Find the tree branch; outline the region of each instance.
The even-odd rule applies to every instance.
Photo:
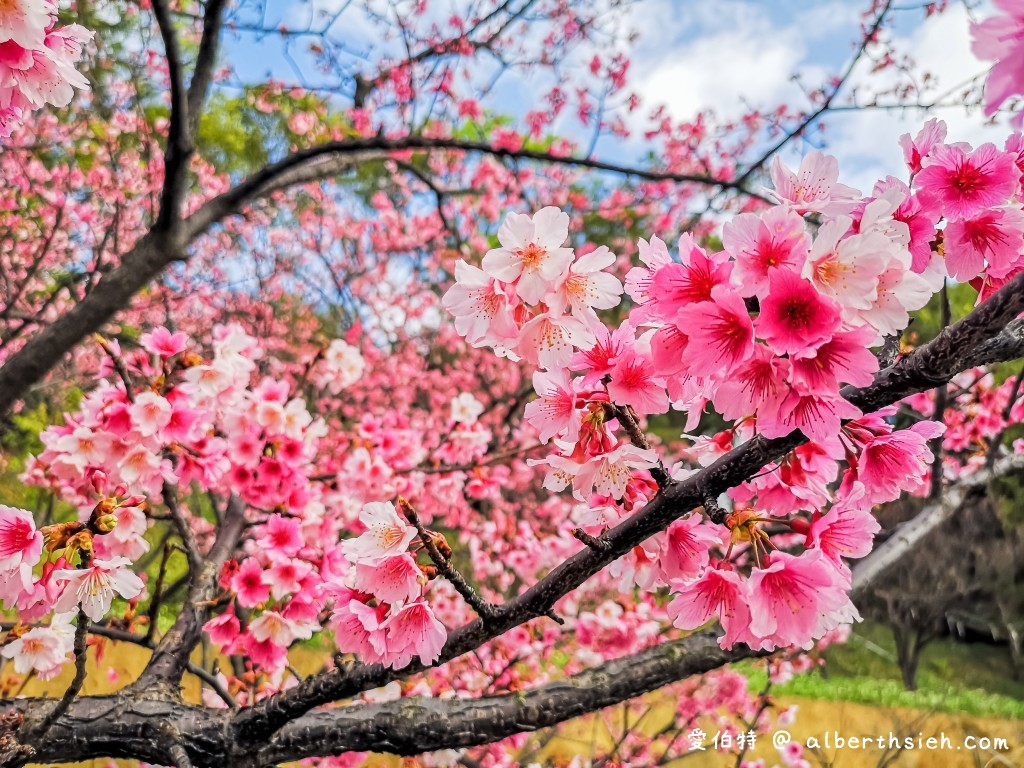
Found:
[[[602,536],[610,546],[606,549],[587,548],[560,564],[532,587],[507,604],[499,606],[490,621],[477,620],[450,634],[437,663],[444,664],[518,625],[548,613],[560,598],[572,591],[597,572],[696,507],[739,484],[770,463],[777,462],[807,439],[797,431],[785,437],[771,440],[757,435],[688,479],[670,484],[641,510]],[[1024,274],[1020,274],[958,322],[945,328],[936,338],[878,373],[870,386],[862,388],[846,387],[841,393],[850,402],[867,413],[893,403],[909,395],[930,389],[973,366],[1024,356],[1024,321],[1011,322],[1024,310]],[[417,662],[398,672],[376,665],[356,665],[315,675],[287,691],[274,695],[239,713],[233,727],[242,741],[265,737],[290,721],[316,707],[421,671],[424,667]]]
[[[201,231],[254,201],[282,188],[281,181],[309,168],[310,164],[321,163],[319,168],[322,173],[302,173],[299,178],[308,181],[325,178],[357,163],[386,158],[392,153],[411,150],[432,151],[457,151],[481,154],[506,159],[521,159],[609,172],[650,181],[666,181],[697,184],[718,189],[736,191],[767,202],[768,198],[746,190],[742,184],[705,175],[649,170],[586,158],[558,155],[547,151],[498,147],[482,142],[448,138],[414,135],[398,138],[379,136],[328,142],[295,152],[253,174],[230,190],[210,200],[188,219],[191,229]]]
[[[187,94],[188,133],[194,142],[197,133],[203,107],[211,86],[219,45],[226,0],[208,0],[203,17],[203,30],[195,65]]]
[[[186,670],[191,652],[201,639],[203,625],[210,600],[214,594],[221,566],[232,555],[245,528],[245,504],[233,495],[228,501],[212,548],[199,567],[191,572],[189,590],[182,610],[171,629],[159,641],[145,670],[131,688],[141,690],[170,683],[176,688],[182,674]]]
[[[925,537],[954,515],[962,505],[972,490],[985,486],[995,478],[1024,470],[1024,455],[1013,455],[999,460],[994,466],[981,469],[964,479],[945,489],[942,498],[927,505],[912,519],[899,526],[894,534],[853,567],[852,572],[853,585],[852,596],[856,597],[862,594],[867,586],[888,569],[894,565],[909,551]]]
[[[188,98],[184,87],[182,59],[167,0],[152,0],[152,7],[164,45],[170,82],[171,106],[167,144],[164,157],[164,181],[157,220],[154,228],[158,231],[171,231],[180,220],[180,210],[186,193],[188,162],[194,148],[190,131],[189,109]]]

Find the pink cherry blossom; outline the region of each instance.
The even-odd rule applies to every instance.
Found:
[[[388,652],[391,666],[399,670],[408,665],[414,658],[418,658],[422,664],[430,665],[438,659],[447,637],[445,626],[434,616],[427,602],[419,601],[407,605],[397,612],[391,615],[384,624],[387,636]]]
[[[533,386],[539,397],[526,405],[524,415],[526,421],[538,429],[540,441],[545,442],[556,436],[562,436],[568,441],[575,442],[580,430],[581,416],[576,404],[577,394],[575,386],[568,373],[563,370],[548,371],[538,371],[533,374]]]
[[[933,118],[927,121],[915,137],[911,138],[910,134],[903,134],[899,139],[899,143],[903,151],[905,161],[911,173],[915,175],[922,170],[922,162],[930,153],[934,147],[945,142],[947,127],[943,121]]]
[[[238,603],[244,607],[254,607],[267,601],[270,595],[270,589],[264,578],[263,568],[255,558],[248,558],[241,563],[237,573],[234,577],[231,586],[238,597]]]
[[[634,408],[637,413],[645,415],[663,413],[668,410],[669,402],[663,382],[654,376],[653,367],[650,360],[633,352],[627,352],[618,358],[609,375],[608,393],[614,403],[621,405],[628,405]]]
[[[622,283],[613,275],[603,271],[615,263],[616,256],[603,246],[587,254],[579,257],[570,266],[568,275],[557,291],[556,298],[548,303],[553,306],[561,308],[569,307],[574,316],[589,324],[596,321],[595,309],[609,309],[618,305],[623,289]]]
[[[709,548],[714,545],[720,543],[720,536],[709,526],[704,524],[700,515],[693,514],[672,523],[665,532],[658,556],[658,563],[662,579],[666,581],[695,579],[707,567],[709,560]]]
[[[876,297],[878,279],[893,257],[893,245],[889,239],[876,232],[845,237],[853,221],[848,217],[840,215],[821,226],[803,270],[803,277],[808,278],[821,293],[834,299],[843,306],[858,309],[869,309]]]
[[[839,327],[841,316],[840,307],[832,300],[819,294],[810,281],[789,270],[778,268],[771,271],[769,277],[769,294],[761,304],[761,310],[755,325],[758,336],[764,339],[773,350],[780,354],[804,352],[815,349],[830,340]]]
[[[43,543],[43,534],[37,530],[31,512],[0,504],[0,571],[10,571],[26,567],[30,570],[39,562]]]
[[[369,502],[363,506],[359,519],[367,530],[361,536],[342,542],[342,550],[352,562],[371,561],[404,553],[416,535],[416,529],[399,516],[392,502]]]
[[[557,316],[550,313],[543,313],[526,323],[521,331],[520,340],[517,350],[526,361],[549,370],[567,367],[571,361],[575,350],[588,350],[596,344],[596,336],[583,322],[570,315]]]
[[[59,669],[65,661],[69,651],[62,637],[48,627],[35,627],[11,642],[5,645],[0,653],[6,658],[14,660],[14,671],[19,674],[24,674],[32,670],[39,672],[44,679],[49,677],[48,673]]]
[[[60,612],[73,611],[79,604],[91,621],[99,622],[109,610],[115,593],[126,599],[135,598],[143,592],[144,585],[139,576],[127,567],[131,563],[127,558],[118,557],[108,560],[96,559],[87,567],[76,569],[61,569],[53,572],[53,579],[66,582],[64,591],[53,607]]]
[[[971,24],[972,51],[979,59],[995,61],[985,85],[985,116],[992,116],[1003,103],[1013,95],[1024,93],[1024,3],[1019,0],[996,0],[995,4],[1003,13]]]
[[[407,603],[417,598],[422,594],[425,578],[411,555],[405,553],[368,562],[360,562],[356,563],[353,585],[358,591],[371,594],[383,603]]]
[[[484,271],[459,259],[455,266],[456,282],[443,297],[443,306],[454,316],[456,329],[472,344],[491,344],[515,337],[517,330],[512,314],[513,304],[501,283],[488,276]]]
[[[990,207],[1002,205],[1018,191],[1021,173],[1010,154],[1000,151],[989,142],[970,153],[961,146],[940,144],[933,148],[924,167],[914,180],[923,201],[942,210],[949,219],[970,218]]]
[[[933,455],[928,446],[928,441],[942,434],[945,426],[937,422],[923,421],[915,424],[910,428],[875,437],[863,446],[857,468],[857,477],[865,486],[868,499],[873,503],[887,502],[899,497],[903,491],[914,491],[925,486]]]
[[[813,641],[851,615],[852,610],[844,583],[837,571],[824,560],[822,550],[809,550],[798,556],[779,551],[771,555],[771,563],[765,568],[758,568],[751,574],[749,589],[751,616],[750,631],[767,643],[768,647],[781,646],[809,647]]]
[[[732,266],[726,253],[708,254],[696,245],[690,236],[685,235],[680,240],[681,263],[670,263],[661,267],[653,274],[648,292],[651,306],[649,312],[656,312],[661,318],[672,319],[679,310],[688,305],[712,300],[712,290],[715,286],[728,284]]]
[[[781,203],[790,205],[799,213],[827,211],[834,203],[851,204],[859,195],[859,191],[837,182],[839,173],[837,158],[815,150],[806,155],[802,160],[798,171],[794,173],[784,165],[779,155],[775,155],[769,172],[775,189],[771,192]]]
[[[668,614],[673,617],[675,626],[682,629],[695,630],[714,618],[718,618],[724,632],[718,643],[724,648],[730,648],[739,642],[745,642],[750,637],[749,628],[752,616],[748,605],[749,586],[746,579],[735,571],[709,566],[698,579],[687,583],[674,583],[677,592],[668,607]]]
[[[970,218],[955,220],[946,225],[944,232],[944,241],[946,264],[950,276],[960,281],[967,281],[979,275],[988,263],[990,275],[997,278],[1006,275],[1021,263],[1021,252],[1024,247],[1024,212],[1018,207],[988,209]]]
[[[168,359],[185,350],[187,342],[187,334],[180,332],[172,333],[165,328],[161,327],[149,333],[143,334],[139,340],[141,345],[146,349],[164,359]]]
[[[532,217],[521,214],[509,214],[499,230],[498,237],[502,247],[488,251],[482,262],[483,271],[495,279],[508,283],[516,281],[516,291],[523,300],[533,304],[540,302],[551,289],[552,285],[565,277],[572,259],[572,250],[561,247],[568,237],[569,216],[557,208],[548,207],[540,210]]]
[[[742,213],[729,221],[723,226],[723,243],[725,248],[736,260],[731,280],[743,296],[756,296],[762,299],[768,292],[768,272],[775,267],[783,267],[797,272],[801,271],[812,241],[802,217],[787,207],[777,206],[761,214]]]
[[[623,443],[611,451],[591,458],[581,467],[573,480],[574,495],[581,500],[586,500],[591,492],[595,491],[599,494],[617,499],[622,497],[632,477],[632,470],[654,466],[657,461],[656,451],[638,448],[628,443]]]
[[[679,310],[676,319],[677,327],[688,329],[689,339],[685,361],[686,370],[693,376],[710,376],[721,373],[727,375],[752,355],[754,350],[754,338],[753,325],[743,299],[732,289],[724,285],[711,288],[711,300],[686,306]]]

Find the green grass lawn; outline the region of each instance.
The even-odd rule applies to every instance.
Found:
[[[904,689],[897,664],[891,632],[883,626],[865,623],[857,626],[848,643],[833,646],[825,651],[826,667],[798,677],[773,689],[774,693],[835,701],[846,701],[878,706],[911,708],[985,716],[1024,719],[1024,681],[1016,679],[1009,652],[1005,646],[960,643],[945,639],[929,645],[923,651],[917,679],[919,690],[911,692]],[[753,686],[763,685],[764,671],[750,668]]]

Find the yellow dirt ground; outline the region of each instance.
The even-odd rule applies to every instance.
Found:
[[[867,748],[824,748],[826,734],[836,734],[844,738],[868,736],[876,740],[881,736],[888,740],[890,734],[915,740],[945,735],[952,747],[941,749],[910,749],[898,754],[888,765],[894,768],[1024,768],[1024,722],[1008,720],[899,709],[887,709],[849,703],[778,697],[779,708],[798,705],[796,721],[788,729],[794,740],[803,743],[814,736],[823,746],[817,756],[806,755],[811,764],[840,768],[875,768],[888,753],[874,744]],[[546,766],[563,765],[577,755],[603,754],[615,744],[622,730],[621,707],[598,717],[583,718],[562,726],[560,736],[529,756],[529,761]],[[84,696],[113,692],[131,680],[148,658],[149,652],[129,644],[106,642],[102,648],[102,671],[96,667],[95,649],[90,650]],[[735,765],[735,756],[714,751],[712,744],[705,753],[687,754],[685,738],[679,747],[686,757],[671,764],[693,768],[716,768]],[[26,696],[60,695],[69,683],[73,672],[69,664],[60,676],[46,683],[31,679],[21,692]],[[653,706],[639,728],[650,733],[662,727],[672,715],[672,703],[655,694],[650,698]],[[292,664],[303,674],[316,670],[321,664],[321,654],[301,650],[292,656]],[[751,757],[764,757],[770,766],[778,761],[778,752],[771,744],[772,734],[761,736]],[[964,742],[967,737],[1005,739],[1008,749],[1001,751],[969,748]],[[199,695],[198,680],[186,675],[186,697],[195,701]],[[109,761],[93,761],[74,764],[83,768],[99,768],[111,765]],[[398,759],[383,757],[372,762],[381,767],[401,765]],[[714,736],[714,725],[704,724],[703,729]],[[9,665],[2,673],[5,680],[13,673]],[[111,668],[117,675],[107,675]]]

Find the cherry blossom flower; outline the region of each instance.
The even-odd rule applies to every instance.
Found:
[[[781,404],[788,395],[790,387],[791,363],[789,359],[776,356],[764,344],[755,344],[752,356],[716,387],[713,400],[716,408],[724,418],[733,421],[757,414],[767,420],[771,414],[777,413]]]
[[[527,422],[538,429],[540,442],[548,442],[552,437],[561,436],[574,443],[580,433],[581,415],[576,405],[577,395],[575,386],[568,373],[562,369],[554,371],[538,371],[533,374],[533,386],[539,397],[526,405],[524,415]]]
[[[808,532],[807,545],[821,549],[843,575],[849,576],[849,569],[842,558],[862,558],[870,553],[875,534],[880,530],[880,525],[871,513],[864,485],[856,480],[841,500],[837,500],[824,515],[815,515]]]
[[[1020,0],[996,0],[995,4],[1003,13],[971,24],[972,51],[979,59],[995,61],[985,83],[985,116],[992,116],[1003,103],[1013,95],[1024,93],[1024,3]],[[1020,125],[1021,115],[1016,115],[1015,124]]]
[[[407,603],[421,596],[426,579],[418,567],[414,558],[408,552],[368,562],[356,562],[353,585],[357,590],[372,595],[379,600],[386,603]]]
[[[751,574],[749,587],[750,607],[750,631],[769,647],[790,646],[809,648],[813,641],[853,613],[844,583],[836,570],[825,561],[821,550],[813,549],[796,556],[783,552],[772,552],[771,563],[765,568],[758,568]]]
[[[365,370],[365,360],[357,348],[340,339],[333,339],[325,352],[322,365],[316,376],[317,383],[332,393],[337,394],[353,385],[360,380]]]
[[[433,614],[428,604],[422,600],[408,604],[390,616],[384,624],[387,637],[387,655],[391,666],[398,670],[408,665],[417,656],[422,664],[431,665],[438,659],[447,637],[447,632],[444,626]]]
[[[508,283],[516,281],[516,291],[523,300],[533,304],[541,301],[555,283],[564,278],[572,258],[572,250],[561,247],[568,237],[569,216],[556,207],[545,207],[532,216],[512,213],[507,216],[498,233],[500,248],[490,250],[483,258],[482,270],[495,279]]]
[[[262,567],[257,559],[251,557],[243,561],[232,581],[231,587],[237,596],[239,604],[245,607],[255,607],[267,601],[270,595],[269,586],[264,579],[264,573]]]
[[[46,0],[13,0],[0,9],[0,43],[11,41],[22,48],[33,49],[41,47],[44,42],[46,29],[50,26],[51,15],[56,13],[56,5]]]
[[[775,267],[783,267],[800,273],[811,244],[811,240],[802,217],[787,207],[779,206],[770,209],[762,214],[742,213],[729,221],[723,226],[723,243],[726,251],[736,259],[732,274],[732,282],[742,295],[763,298],[768,292],[768,272]]]
[[[893,253],[893,245],[889,239],[877,232],[844,237],[852,224],[850,217],[840,216],[822,224],[802,272],[803,277],[809,278],[819,292],[834,299],[844,307],[856,309],[869,309],[876,297],[879,277],[891,260]]]
[[[674,625],[680,629],[693,630],[701,627],[713,618],[718,618],[725,634],[719,638],[720,647],[729,648],[739,642],[747,642],[750,637],[749,627],[752,619],[748,601],[749,586],[746,579],[735,571],[708,566],[696,580],[687,583],[673,582],[675,595],[668,607],[668,613],[674,620]]]
[[[650,360],[633,352],[627,352],[618,358],[615,365],[609,373],[608,393],[614,402],[620,405],[630,405],[640,414],[655,414],[664,413],[668,410],[669,402],[663,382],[655,377]]]
[[[146,349],[164,359],[168,359],[185,350],[187,343],[187,335],[181,332],[172,333],[164,327],[159,327],[148,333],[142,335],[139,340],[140,344]]]
[[[3,656],[14,661],[14,671],[18,674],[24,674],[32,670],[40,673],[45,680],[51,671],[58,670],[66,660],[68,650],[61,636],[48,627],[35,627],[6,645],[0,651]]]
[[[654,274],[661,268],[673,262],[664,242],[656,237],[652,237],[649,242],[641,238],[638,242],[638,258],[644,266],[633,267],[627,273],[625,278],[624,289],[626,293],[637,305],[641,306],[648,303],[651,284]]]
[[[905,161],[913,176],[922,170],[922,162],[930,153],[934,147],[945,142],[947,127],[943,121],[933,118],[927,121],[915,137],[911,138],[910,134],[903,134],[899,139],[899,143],[903,151]]]
[[[998,150],[994,144],[987,143],[970,152],[957,145],[938,144],[932,150],[924,167],[914,180],[924,204],[940,209],[948,219],[970,218],[990,207],[1002,205],[1019,190],[1021,171],[1017,168],[1012,155]]]
[[[0,505],[0,571],[9,571],[25,568],[32,569],[40,560],[43,542],[43,534],[36,529],[32,514],[25,510]]]
[[[300,529],[300,521],[294,517],[288,518],[276,513],[268,518],[257,541],[262,550],[272,557],[294,557],[304,544]]]
[[[680,240],[681,263],[670,263],[659,268],[652,276],[649,291],[651,307],[649,312],[655,312],[664,319],[671,319],[684,307],[691,304],[711,301],[713,287],[728,284],[733,265],[724,252],[709,255],[694,243],[691,236],[685,234]]]
[[[754,339],[753,326],[743,300],[735,291],[726,286],[715,286],[711,291],[711,300],[683,307],[677,314],[676,323],[678,327],[689,329],[689,341],[685,358],[686,369],[692,376],[710,376],[720,373],[728,374],[752,355],[754,350]]]
[[[673,522],[665,531],[658,554],[658,561],[661,577],[664,581],[681,580],[685,581],[698,577],[708,564],[710,546],[720,543],[720,536],[709,526],[704,524],[702,518],[696,514],[692,514],[687,517]]]
[[[368,529],[358,537],[342,542],[342,549],[347,558],[353,562],[372,561],[404,553],[416,535],[416,529],[400,516],[391,502],[370,502],[363,506],[358,520]]]
[[[463,392],[451,400],[451,418],[453,422],[465,424],[467,426],[475,423],[484,410],[484,405],[477,400],[470,392]]]
[[[109,560],[96,559],[87,567],[76,569],[61,569],[53,572],[53,579],[66,582],[65,590],[55,604],[54,608],[59,612],[69,612],[79,605],[91,621],[99,622],[109,610],[115,593],[126,599],[131,599],[140,595],[144,588],[144,584],[137,574],[128,568],[130,562],[127,558],[117,557]]]
[[[794,173],[784,165],[779,155],[775,155],[769,172],[775,189],[769,192],[783,204],[791,205],[797,213],[824,212],[834,209],[837,202],[841,209],[845,203],[851,205],[859,196],[859,191],[838,182],[838,160],[815,149],[803,158],[798,171]]]
[[[607,247],[603,246],[587,254],[579,257],[570,266],[568,275],[556,292],[556,297],[548,302],[550,306],[563,310],[568,306],[574,316],[588,324],[596,323],[597,319],[594,309],[609,309],[618,305],[623,291],[622,283],[613,275],[603,271],[615,263],[616,257]]]
[[[312,636],[312,630],[308,627],[283,616],[275,611],[264,611],[248,625],[248,632],[259,642],[269,642],[281,647],[289,647],[295,640],[308,639]]]
[[[606,453],[591,457],[579,470],[573,480],[574,495],[582,501],[586,500],[592,491],[617,499],[621,499],[632,477],[632,469],[653,467],[657,462],[656,451],[641,449],[626,442]]]
[[[960,281],[967,281],[979,275],[988,263],[988,273],[997,278],[1005,276],[1020,265],[1022,248],[1024,248],[1024,212],[1018,207],[1007,206],[983,211],[972,217],[949,222],[944,230],[944,245],[946,265],[950,276]]]
[[[570,315],[557,316],[550,313],[543,313],[528,321],[521,330],[519,343],[517,350],[526,361],[550,370],[567,367],[572,359],[575,349],[586,350],[596,345],[596,336],[583,322]]]
[[[903,491],[913,492],[925,486],[933,455],[928,446],[928,441],[942,434],[945,426],[937,422],[921,421],[909,428],[874,437],[863,446],[857,466],[857,477],[865,486],[868,499],[873,503],[887,502],[899,497]]]
[[[770,289],[768,295],[761,304],[761,310],[755,325],[759,337],[763,338],[774,351],[780,354],[804,352],[816,349],[830,339],[839,328],[841,316],[840,307],[832,300],[819,294],[810,281],[789,270],[779,268],[771,271],[769,278]]]
[[[517,328],[512,315],[513,304],[501,283],[487,275],[484,271],[459,259],[455,265],[456,282],[445,294],[442,301],[444,307],[454,316],[456,329],[473,345],[491,345],[517,337]]]

